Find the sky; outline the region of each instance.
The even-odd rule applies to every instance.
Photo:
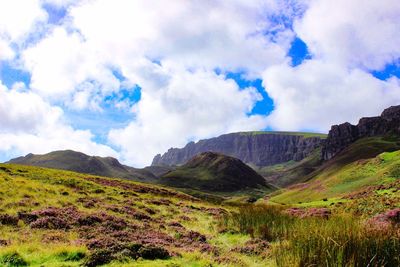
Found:
[[[348,121],[355,124],[360,117],[379,115],[385,107],[400,104],[400,0],[342,0],[330,1],[302,0],[201,0],[169,0],[0,0],[0,161],[31,153],[41,154],[56,150],[71,149],[94,155],[115,157],[126,164],[138,167],[149,165],[156,154],[165,152],[171,147],[182,147],[188,142],[237,131],[270,130],[328,132],[331,125]]]

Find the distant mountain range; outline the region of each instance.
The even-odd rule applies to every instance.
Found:
[[[134,168],[121,164],[117,159],[110,157],[105,157],[89,156],[80,152],[68,150],[64,151],[56,151],[42,155],[29,154],[24,157],[15,158],[5,163],[27,165],[66,170],[95,175],[120,178],[151,183],[156,183],[181,188],[186,188],[218,192],[228,192],[251,188],[261,188],[271,190],[273,187],[268,184],[265,179],[251,168],[238,159],[223,155],[210,152],[207,152],[196,156],[186,164],[176,169],[171,167],[163,166],[151,166],[141,169]]]
[[[116,158],[89,156],[82,153],[68,150],[52,152],[44,155],[35,155],[31,154],[11,160],[7,163],[37,166],[67,170],[103,176],[115,177],[151,183],[156,183],[181,188],[212,192],[234,192],[243,190],[247,188],[263,188],[268,192],[276,187],[286,187],[299,183],[304,183],[327,175],[359,160],[371,159],[383,152],[400,150],[400,106],[394,106],[384,110],[381,116],[366,118],[362,118],[356,126],[349,123],[332,126],[328,135],[311,133],[271,132],[244,132],[227,134],[217,137],[189,143],[183,149],[172,148],[162,156],[158,155],[154,158],[152,166],[141,169],[131,167],[121,164]]]
[[[158,179],[158,176],[170,170],[168,167],[152,167],[141,169],[131,167],[121,164],[117,159],[110,157],[89,156],[83,153],[70,150],[63,151],[56,151],[42,155],[29,154],[23,157],[18,157],[5,163],[9,163],[45,167],[49,168],[66,170],[89,174],[135,180],[136,181],[153,182]]]

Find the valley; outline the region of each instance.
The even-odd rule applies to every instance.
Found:
[[[0,262],[5,266],[320,266],[400,266],[400,116],[399,107],[390,107],[378,117],[361,119],[357,127],[346,124],[333,126],[328,135],[280,132],[254,132],[230,134],[189,144],[182,149],[171,149],[162,156],[156,156],[152,166],[141,169],[129,167],[112,158],[96,157],[73,151],[57,151],[42,155],[29,154],[0,165]],[[192,153],[196,154],[186,161]]]

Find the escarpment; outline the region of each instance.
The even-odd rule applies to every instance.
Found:
[[[171,148],[164,154],[155,156],[151,165],[158,166],[167,165],[165,166],[181,165],[185,163],[197,154],[208,151],[213,152],[220,153],[237,158],[246,163],[258,166],[268,166],[293,160],[299,161],[308,156],[312,151],[321,146],[324,136],[319,134],[286,133],[274,132],[243,132],[239,133],[232,133],[213,138],[198,141],[197,143],[191,142],[187,144],[184,148]]]
[[[327,138],[323,145],[322,152],[322,156],[324,160],[329,160],[345,148],[350,144],[361,138],[379,136],[389,136],[400,137],[400,106],[393,106],[384,110],[380,116],[360,118],[358,125],[353,125],[347,122],[339,125],[332,126]]]

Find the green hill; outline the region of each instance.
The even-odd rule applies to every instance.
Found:
[[[304,178],[307,182],[294,185],[288,188],[275,193],[270,200],[274,202],[295,204],[301,202],[303,205],[308,202],[320,202],[321,205],[325,204],[328,205],[332,201],[321,201],[324,199],[330,199],[334,198],[337,201],[351,193],[359,191],[372,186],[390,184],[397,181],[400,177],[399,173],[400,169],[400,151],[395,151],[400,149],[400,144],[397,139],[380,137],[370,137],[361,139],[352,144],[332,159],[326,162],[318,169]]]
[[[10,160],[8,163],[20,164],[24,165],[45,167],[50,168],[73,171],[110,177],[115,177],[134,180],[137,181],[154,182],[157,178],[149,169],[139,169],[123,165],[115,158],[109,157],[89,156],[83,153],[70,150],[66,150],[64,151],[56,151],[48,153],[49,154],[39,155],[29,154],[24,157],[21,157]]]
[[[266,182],[264,178],[251,168],[238,159],[217,153],[209,152],[204,152],[194,157],[184,165],[162,176],[160,180],[160,183],[173,187],[194,189],[209,192],[231,192],[248,189],[254,189],[263,188],[270,191],[274,188]]]

